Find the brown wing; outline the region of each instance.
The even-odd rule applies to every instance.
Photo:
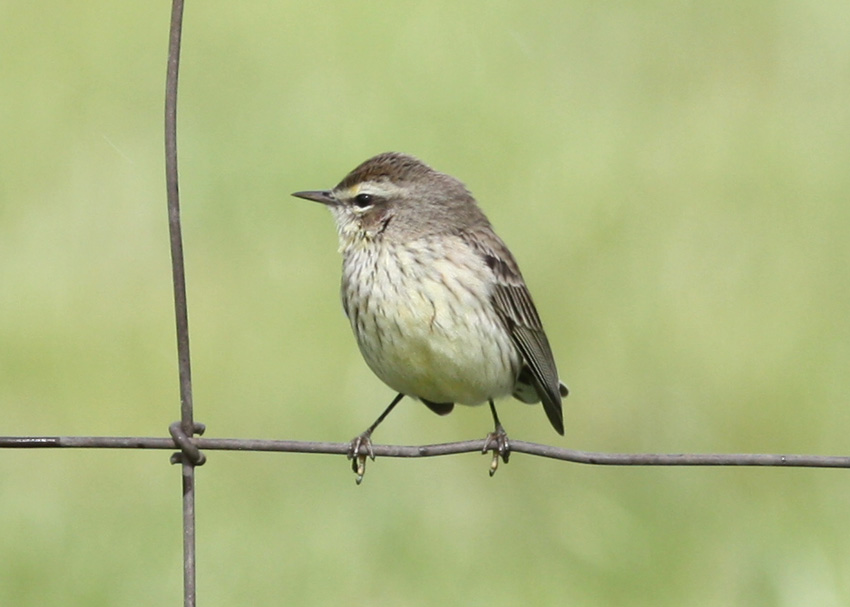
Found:
[[[520,371],[518,383],[529,382],[543,404],[544,410],[551,424],[559,434],[564,435],[564,430],[561,397],[567,395],[566,387],[560,382],[552,351],[533,301],[515,260],[507,248],[490,227],[478,227],[471,241],[493,273],[495,280],[492,296],[492,302],[510,334],[512,341],[522,356],[525,367]],[[515,396],[524,401],[528,401],[528,395],[519,384]]]

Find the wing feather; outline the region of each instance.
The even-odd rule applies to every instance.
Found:
[[[478,227],[478,234],[471,234],[471,241],[493,273],[495,281],[491,297],[494,306],[509,333],[514,344],[521,355],[525,366],[521,371],[515,396],[526,402],[529,396],[522,383],[530,381],[538,398],[533,401],[541,400],[546,414],[551,424],[559,434],[564,434],[563,417],[561,398],[567,394],[566,387],[560,382],[553,354],[532,298],[512,254],[489,226]]]

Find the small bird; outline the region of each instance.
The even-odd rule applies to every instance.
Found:
[[[352,440],[349,455],[358,485],[363,479],[367,455],[374,460],[370,435],[405,395],[417,399],[438,415],[450,414],[455,403],[469,405],[489,404],[496,430],[486,437],[483,452],[493,451],[489,474],[494,475],[500,458],[507,464],[510,452],[508,437],[496,413],[494,399],[510,395],[527,404],[540,402],[553,428],[564,435],[562,400],[569,392],[560,381],[551,348],[528,289],[511,252],[495,232],[469,190],[458,179],[435,170],[411,155],[390,152],[371,157],[352,171],[333,190],[299,191],[292,196],[327,205],[335,218],[343,261],[341,290],[342,304],[366,363],[381,380],[398,394],[373,424]]]

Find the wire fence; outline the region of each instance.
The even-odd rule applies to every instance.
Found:
[[[255,451],[342,455],[350,456],[350,443],[226,438],[201,438],[205,427],[194,421],[185,271],[184,267],[177,165],[177,98],[184,0],[172,0],[165,100],[165,144],[167,200],[175,309],[180,397],[180,420],[168,426],[170,437],[40,436],[0,437],[0,448],[23,449],[142,449],[179,450],[170,457],[172,463],[181,465],[182,482],[184,607],[196,606],[195,513],[195,468],[207,461],[202,450]],[[757,466],[823,468],[850,468],[850,456],[831,456],[784,454],[694,454],[606,453],[575,450],[511,439],[511,452],[582,464],[628,466]],[[374,455],[385,457],[418,458],[487,451],[490,447],[480,439],[419,446],[387,445],[374,444],[372,448]]]

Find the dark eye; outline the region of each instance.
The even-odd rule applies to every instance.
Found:
[[[364,208],[372,205],[374,201],[372,194],[362,193],[357,195],[354,199],[354,204],[360,208]]]

